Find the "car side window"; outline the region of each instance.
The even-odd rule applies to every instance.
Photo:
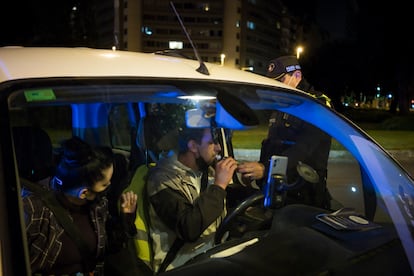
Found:
[[[327,178],[326,185],[333,200],[331,201],[332,207],[351,207],[363,214],[365,213],[364,196],[363,183],[359,164],[349,151],[334,139],[331,139],[327,170]],[[244,130],[236,130],[232,132],[232,137],[233,151],[236,159],[240,161],[258,161],[260,157],[260,153],[263,140],[267,138],[269,130],[270,118],[272,111],[268,110],[263,110],[256,113],[261,123],[255,128]],[[298,139],[302,139],[299,137],[301,132],[297,132]],[[297,122],[301,124],[300,119],[296,118]],[[280,133],[276,135],[284,136]],[[280,145],[282,148],[284,145]]]
[[[51,106],[47,107],[44,106],[40,107],[29,107],[10,110],[10,121],[12,127],[23,126],[33,126],[38,127],[46,131],[50,138],[54,147],[58,147],[62,141],[72,136],[72,111],[70,106]]]

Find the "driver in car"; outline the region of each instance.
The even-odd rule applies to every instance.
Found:
[[[231,156],[218,161],[216,157],[221,152],[221,147],[213,138],[210,128],[182,128],[179,133],[178,151],[162,159],[149,172],[147,186],[147,192],[150,204],[149,212],[151,229],[150,230],[153,241],[154,263],[154,272],[160,272],[182,265],[191,258],[212,247],[214,243],[214,236],[217,228],[226,214],[226,188],[231,181],[237,166],[236,162]],[[208,170],[213,167],[214,177],[208,177]]]

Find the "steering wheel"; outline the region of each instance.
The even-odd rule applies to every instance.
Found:
[[[233,222],[235,218],[243,213],[250,207],[254,205],[261,200],[263,200],[264,196],[262,192],[259,192],[247,198],[237,205],[237,207],[230,213],[225,217],[217,229],[215,234],[215,238],[214,242],[216,245],[221,243],[224,235],[228,230],[232,222]]]

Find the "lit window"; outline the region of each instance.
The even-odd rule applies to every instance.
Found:
[[[207,12],[211,9],[210,8],[208,3],[204,3],[206,4],[203,4],[203,9],[206,13]]]
[[[169,49],[183,49],[183,42],[181,41],[169,41]]]
[[[142,32],[147,35],[149,36],[153,34],[153,32],[151,28],[149,27],[142,27]]]
[[[247,23],[247,28],[253,30],[255,29],[255,23],[250,21],[247,21],[246,25]]]
[[[279,22],[276,23],[276,28],[279,29],[281,29],[281,23]]]

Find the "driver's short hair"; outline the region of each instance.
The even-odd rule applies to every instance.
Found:
[[[200,144],[206,128],[183,128],[179,130],[178,139],[178,154],[187,152],[188,148],[188,141],[193,140]]]

